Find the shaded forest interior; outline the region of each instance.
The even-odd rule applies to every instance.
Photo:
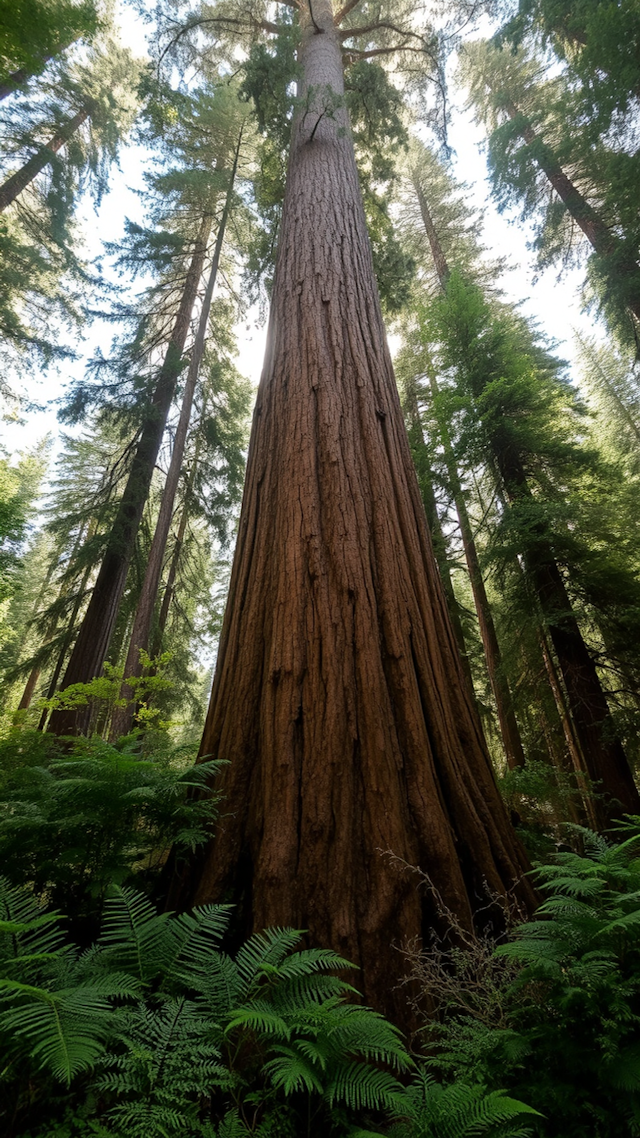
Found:
[[[0,385],[9,440],[0,452],[0,1054],[0,1121],[8,1138],[325,1138],[624,1138],[640,1134],[640,216],[640,13],[636,0],[515,0],[507,5],[349,0],[197,0],[24,0],[0,7]],[[561,308],[578,276],[581,315],[557,345],[512,282],[539,272]],[[267,325],[260,384],[245,378],[248,332]],[[491,247],[507,216],[520,266]],[[489,188],[467,184],[480,137]],[[51,393],[59,429],[34,437]]]

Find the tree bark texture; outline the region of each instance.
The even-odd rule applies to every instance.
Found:
[[[504,107],[510,118],[521,122],[520,135],[527,145],[532,148],[533,157],[573,219],[589,241],[596,253],[608,259],[620,249],[620,242],[603,218],[589,202],[566,174],[552,152],[535,131],[526,117],[512,100],[505,100]],[[627,256],[618,258],[615,271],[636,282],[636,287],[627,298],[626,303],[634,318],[640,322],[640,266],[637,261]]]
[[[196,336],[193,344],[178,424],[176,430],[170,463],[133,625],[124,671],[124,681],[120,697],[127,700],[127,704],[114,710],[111,727],[111,736],[114,740],[130,731],[135,711],[132,686],[126,680],[140,677],[143,672],[140,653],[148,650],[153,614],[157,598],[165,552],[173,515],[175,499],[181,472],[197,382],[205,348],[211,306],[231,205],[242,137],[240,132],[230,176],[228,189],[218,230],[206,289],[202,304]]]
[[[6,210],[45,167],[49,165],[55,155],[70,139],[79,128],[90,116],[90,111],[87,107],[79,111],[30,159],[15,173],[8,178],[0,187],[0,212]]]
[[[224,812],[208,849],[173,892],[176,904],[236,898],[250,928],[286,925],[308,930],[311,942],[341,951],[362,969],[358,982],[367,1000],[402,1023],[407,1021],[406,997],[395,986],[404,966],[393,945],[420,938],[437,916],[433,896],[405,866],[421,866],[447,906],[467,928],[488,895],[513,888],[526,906],[534,902],[523,853],[509,824],[465,682],[431,546],[405,429],[381,316],[347,116],[340,102],[343,89],[342,63],[329,0],[314,0],[313,17],[302,11],[302,104],[294,128],[265,363],[254,416],[242,513],[217,670],[200,753],[228,760],[216,786],[224,796]]]
[[[138,530],[142,517],[176,385],[202,273],[211,226],[211,216],[207,214],[202,219],[184,285],[170,340],[138,442],[131,468],[98,575],[64,678],[63,689],[73,684],[87,682],[100,673],[108,652],[119,609]],[[58,734],[73,733],[83,726],[83,718],[73,711],[57,710],[52,713],[48,729]]]

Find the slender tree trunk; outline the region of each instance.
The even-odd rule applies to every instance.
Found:
[[[541,532],[537,549],[529,548],[524,555],[525,564],[540,604],[559,663],[580,748],[589,776],[604,799],[595,807],[601,829],[622,813],[640,813],[640,798],[620,740],[616,736],[606,698],[593,660],[587,648],[547,537]],[[530,496],[526,475],[519,457],[495,447],[494,457],[508,498],[513,508]],[[420,208],[441,285],[445,291],[450,272],[429,212],[425,196],[416,178]]]
[[[460,615],[460,607],[454,591],[447,555],[447,547],[438,512],[436,498],[433,486],[433,476],[429,463],[415,386],[408,394],[409,438],[432,542],[433,549],[447,603],[448,611],[470,693],[475,701],[475,695],[472,677]]]
[[[170,901],[186,904],[233,897],[248,928],[285,925],[308,930],[311,943],[334,947],[362,968],[357,983],[375,1006],[407,1024],[407,999],[394,983],[403,971],[402,957],[391,945],[414,941],[449,908],[467,928],[492,895],[513,888],[525,906],[535,903],[523,853],[509,824],[464,677],[429,537],[383,327],[346,110],[338,104],[343,92],[342,60],[329,0],[314,0],[313,15],[301,8],[301,109],[294,126],[264,369],[254,416],[244,499],[230,591],[201,753],[228,760],[217,782],[226,804],[210,846],[172,892]],[[420,866],[441,898],[419,888],[409,866]]]
[[[0,212],[6,210],[45,167],[49,165],[55,155],[70,139],[77,130],[90,116],[90,109],[84,107],[71,119],[30,159],[15,173],[8,178],[0,187]]]
[[[178,376],[202,272],[211,225],[211,216],[207,214],[202,219],[169,343],[148,413],[143,425],[127,482],[118,510],[93,592],[86,612],[65,674],[63,689],[74,683],[86,683],[99,674],[107,656],[138,530],[147,498]],[[52,713],[49,728],[57,734],[72,733],[82,728],[82,723],[76,712],[59,710]]]
[[[6,79],[0,82],[0,101],[5,99],[16,91],[21,86],[28,81],[32,74],[26,68],[21,68],[8,75]]]
[[[41,672],[41,666],[38,664],[32,668],[28,678],[21,698],[17,710],[18,712],[29,709]]]
[[[134,714],[133,689],[127,681],[142,676],[143,670],[140,653],[148,650],[150,632],[177,490],[182,467],[186,442],[198,377],[204,353],[211,306],[232,200],[242,137],[240,130],[223,211],[219,226],[207,285],[200,315],[198,328],[192,351],[174,443],[160,508],[134,621],[124,672],[124,682],[120,697],[127,700],[126,706],[116,708],[112,717],[111,738],[115,739],[130,732]]]
[[[85,594],[93,568],[90,564],[85,570],[67,627],[67,631],[58,655],[49,683],[46,695],[47,700],[52,699],[56,692],[58,683],[66,657],[74,637],[75,625]],[[46,726],[49,713],[48,709],[44,708],[39,721],[38,730],[44,731]]]
[[[594,806],[599,828],[605,828],[624,813],[640,813],[640,798],[622,744],[616,734],[607,701],[592,657],[585,643],[562,577],[546,535],[541,532],[537,546],[530,542],[524,554],[524,561],[545,618],[564,683],[577,739],[587,772],[601,798]],[[518,457],[496,453],[496,461],[510,501],[514,508],[530,497],[526,476]]]
[[[502,663],[502,657],[471,524],[446,422],[439,422],[449,481],[451,486],[475,605],[489,678],[496,706],[500,731],[509,768],[514,769],[525,765],[525,757],[508,681]],[[421,210],[439,278],[444,288],[449,275],[447,264],[434,228],[422,189],[417,186]],[[435,371],[430,361],[427,365],[427,374],[434,403],[437,407],[438,387]]]
[[[605,259],[617,254],[615,267],[612,271],[636,282],[626,299],[627,306],[636,320],[640,322],[640,266],[637,261],[623,252],[620,241],[598,212],[590,204],[563,170],[552,151],[535,131],[526,117],[512,100],[506,99],[503,106],[510,118],[521,123],[520,136],[532,149],[532,156],[567,209],[569,213],[597,253]]]
[[[190,515],[190,498],[192,493],[199,460],[200,444],[200,438],[198,436],[185,491],[185,496],[175,538],[174,547],[158,617],[157,629],[152,654],[156,656],[161,649],[170,609],[173,599],[178,570],[181,557],[187,527]]]
[[[585,779],[588,769],[573,722],[568,712],[566,698],[549,647],[545,630],[541,627],[539,637],[545,668],[561,721],[568,752],[588,823],[594,829],[598,829],[601,821],[597,813],[592,795]]]
[[[601,367],[597,357],[593,352],[589,343],[576,331],[575,336],[582,350],[588,354],[598,374],[601,383],[607,394],[613,401],[620,415],[630,429],[635,438],[636,443],[640,445],[640,427],[624,401],[607,375],[605,370]]]

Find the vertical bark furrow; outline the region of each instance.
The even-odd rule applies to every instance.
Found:
[[[237,551],[202,752],[229,760],[218,781],[227,805],[213,841],[182,896],[199,902],[231,895],[240,887],[241,865],[251,865],[251,926],[284,924],[307,929],[314,943],[334,946],[362,967],[361,985],[375,1005],[406,1022],[404,998],[393,986],[403,964],[392,946],[421,935],[425,921],[436,920],[432,898],[416,889],[416,876],[398,865],[421,865],[448,906],[468,925],[486,881],[501,894],[520,880],[526,862],[508,824],[457,656],[415,476],[378,303],[353,151],[343,108],[319,119],[325,84],[342,91],[341,60],[328,0],[314,0],[314,17],[326,33],[303,29],[303,64],[312,110],[300,116],[294,134],[270,321],[269,344],[254,417]],[[526,904],[534,897],[527,882],[517,886]]]

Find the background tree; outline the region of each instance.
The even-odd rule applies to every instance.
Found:
[[[107,185],[108,172],[140,106],[137,91],[141,71],[128,50],[106,36],[84,62],[72,61],[41,80],[38,89],[12,99],[2,110],[0,248],[3,256],[0,277],[0,333],[6,372],[21,368],[30,360],[41,363],[73,353],[59,335],[54,342],[46,331],[54,319],[64,327],[78,328],[88,303],[87,290],[94,293],[97,281],[83,267],[83,252],[74,223],[74,212],[79,195],[89,189],[98,202]]]
[[[7,97],[31,78],[41,73],[48,61],[80,39],[90,41],[100,24],[97,4],[92,0],[53,0],[2,0],[0,7],[0,100]]]
[[[638,157],[630,143],[627,127],[605,135],[586,126],[565,76],[546,77],[544,62],[523,48],[514,53],[483,42],[467,45],[462,56],[462,74],[470,87],[472,101],[489,132],[489,161],[496,197],[502,207],[515,202],[536,225],[536,244],[541,264],[570,258],[580,232],[591,248],[588,264],[590,286],[613,329],[634,343],[640,314],[640,222],[634,190],[638,174]]]

